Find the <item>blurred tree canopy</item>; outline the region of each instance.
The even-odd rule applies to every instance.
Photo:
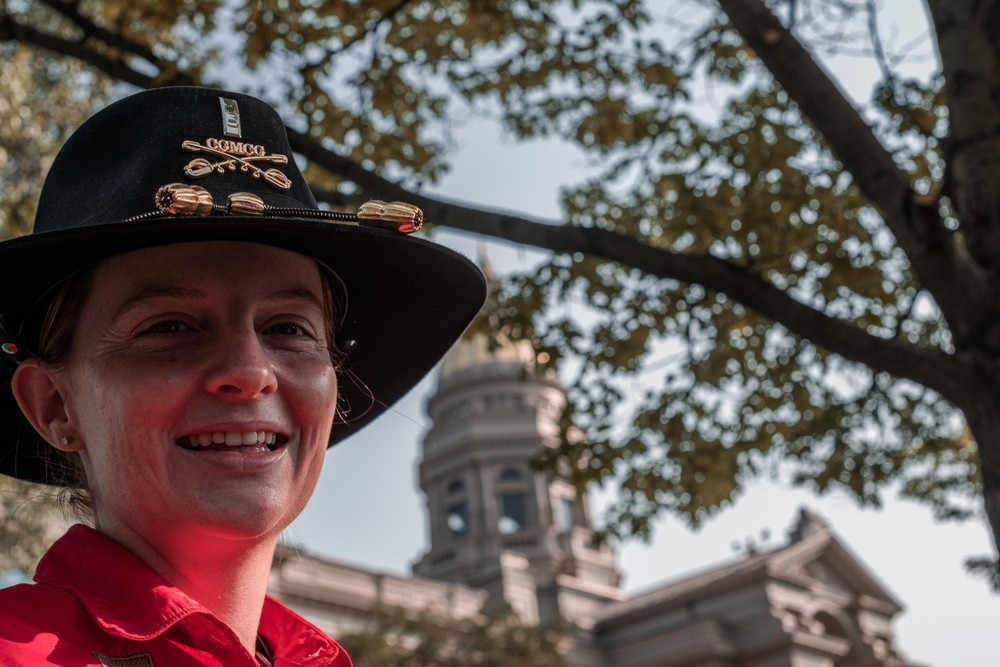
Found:
[[[525,623],[509,610],[496,610],[479,618],[458,620],[438,614],[408,615],[403,609],[374,609],[372,618],[358,631],[337,638],[357,664],[373,667],[464,667],[471,665],[486,667],[560,667],[565,664],[560,645],[563,636],[558,629],[547,629]]]
[[[13,570],[28,578],[33,573],[37,562],[64,525],[52,495],[39,490],[36,485],[0,475],[0,577],[9,576]]]
[[[3,0],[0,4],[0,223],[8,236],[28,230],[44,168],[69,129],[109,99],[144,87],[196,83],[240,90],[263,97],[280,108],[318,198],[337,208],[372,198],[408,200],[423,207],[430,222],[552,251],[539,269],[507,279],[478,327],[532,340],[570,384],[572,403],[563,444],[542,455],[540,465],[577,482],[611,485],[617,499],[608,512],[607,536],[647,535],[656,515],[674,511],[696,524],[734,500],[755,477],[778,476],[823,492],[839,488],[874,506],[888,488],[927,503],[940,518],[964,518],[985,511],[994,534],[1000,535],[1000,157],[1000,51],[994,46],[1000,0],[907,0],[909,15],[925,13],[931,23],[907,39],[883,16],[887,0],[500,0],[426,0],[209,2],[202,0]],[[593,176],[564,184],[562,220],[544,220],[431,197],[424,190],[448,169],[456,120],[471,114],[491,118],[520,141],[549,136],[573,143],[593,159]],[[848,55],[867,59],[878,74],[869,99],[848,100],[822,66],[825,59]]]

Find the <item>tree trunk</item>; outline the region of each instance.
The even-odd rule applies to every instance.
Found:
[[[958,406],[963,412],[978,448],[982,476],[984,507],[987,519],[993,535],[995,547],[1000,548],[1000,466],[1000,386],[1000,364],[995,362],[980,364],[967,401]]]
[[[820,130],[830,147],[876,206],[915,270],[922,287],[934,297],[948,323],[957,352],[942,362],[941,373],[952,376],[952,383],[938,384],[916,380],[942,394],[962,411],[977,444],[981,463],[984,504],[996,547],[1000,550],[1000,381],[995,379],[1000,368],[1000,299],[996,292],[1000,273],[1000,159],[1000,49],[994,36],[1000,28],[1000,0],[927,0],[937,33],[949,103],[950,143],[946,157],[954,192],[947,192],[958,210],[964,235],[952,234],[942,222],[936,201],[929,206],[912,192],[907,179],[869,128],[817,62],[761,0],[717,0],[732,23],[811,122]],[[912,373],[902,372],[896,375],[913,379]]]

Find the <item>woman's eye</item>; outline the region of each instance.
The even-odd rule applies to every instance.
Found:
[[[186,324],[177,320],[168,320],[166,321],[158,322],[145,329],[143,333],[154,334],[168,334],[177,333],[192,329]]]
[[[285,322],[273,325],[266,330],[267,333],[272,333],[284,336],[307,336],[308,334],[304,327],[288,322]]]

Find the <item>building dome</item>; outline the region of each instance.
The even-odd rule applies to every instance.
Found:
[[[491,350],[488,336],[478,333],[469,338],[462,338],[450,349],[441,362],[439,374],[439,385],[452,378],[469,374],[477,374],[481,371],[492,369],[507,371],[533,370],[536,364],[536,354],[530,342],[526,340],[512,341],[503,336],[498,346]]]
[[[547,354],[539,355],[528,340],[513,341],[503,334],[496,334],[492,343],[488,335],[477,333],[469,337],[461,337],[443,358],[439,366],[438,383],[439,388],[453,380],[504,375],[524,376],[526,372],[534,374],[542,371],[539,361],[543,364],[547,361]],[[500,290],[500,279],[487,258],[485,248],[480,246],[479,264],[487,282],[489,293],[494,294]],[[551,372],[541,372],[541,375],[549,376]]]

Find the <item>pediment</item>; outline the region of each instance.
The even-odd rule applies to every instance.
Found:
[[[891,615],[901,611],[901,606],[894,597],[865,565],[830,532],[811,535],[777,552],[769,559],[768,572],[773,577],[786,580],[814,591],[824,590],[834,594],[864,601],[865,606],[873,607],[884,613]]]
[[[848,594],[852,594],[857,592],[852,582],[846,580],[820,558],[804,565],[804,574],[819,581],[827,587],[835,591]]]

